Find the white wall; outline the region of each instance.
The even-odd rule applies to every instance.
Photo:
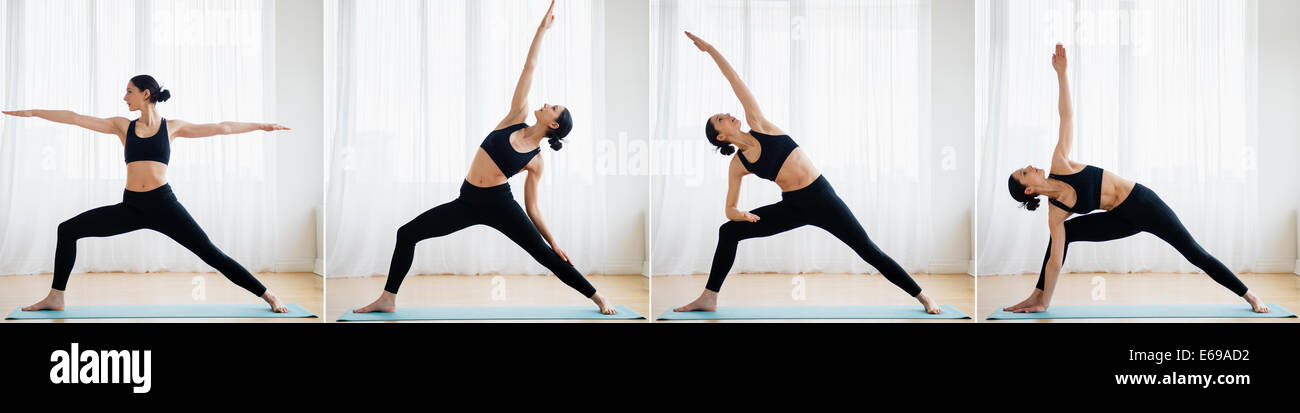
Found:
[[[278,0],[275,4],[275,57],[276,119],[268,120],[287,126],[293,130],[276,134],[279,200],[276,206],[278,216],[279,258],[275,270],[279,272],[312,272],[317,260],[315,210],[323,201],[323,139],[323,73],[323,5],[317,0]]]
[[[1295,165],[1300,154],[1300,77],[1300,26],[1296,23],[1300,16],[1300,2],[1292,0],[1260,0],[1258,4],[1259,107],[1259,183],[1260,209],[1259,221],[1261,225],[1260,256],[1256,272],[1287,272],[1300,271],[1300,263],[1297,259],[1297,205],[1300,201],[1300,169]]]
[[[627,142],[648,142],[649,126],[649,2],[642,0],[607,0],[604,5],[605,19],[605,137],[618,140],[620,133],[625,134]],[[649,190],[648,174],[643,173],[629,173],[609,176],[607,180],[607,206],[611,212],[607,221],[610,249],[609,267],[611,273],[630,274],[647,274],[646,233],[645,222],[648,218]],[[639,154],[648,158],[648,153]],[[619,162],[628,162],[626,157]]]
[[[934,0],[931,10],[931,82],[932,122],[931,131],[936,164],[932,166],[933,234],[933,254],[931,268],[934,273],[974,273],[972,242],[976,170],[977,160],[974,129],[974,48],[972,42],[974,31],[974,2],[967,0]]]

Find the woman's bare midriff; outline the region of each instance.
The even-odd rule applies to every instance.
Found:
[[[484,188],[491,187],[503,184],[507,182],[507,178],[500,170],[487,153],[480,146],[477,150],[466,177],[466,181],[475,186]]]
[[[167,165],[156,161],[136,161],[127,164],[127,171],[126,190],[136,192],[146,192],[160,187],[166,184],[166,175]]]
[[[781,188],[782,192],[788,192],[798,190],[808,186],[815,181],[821,175],[811,161],[805,154],[801,148],[795,148],[784,161],[779,171],[775,180],[776,184]]]
[[[1106,210],[1111,210],[1117,207],[1127,198],[1134,188],[1135,183],[1117,175],[1107,170],[1103,170],[1101,198],[1099,208]]]

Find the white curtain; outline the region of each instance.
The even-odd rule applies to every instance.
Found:
[[[422,212],[455,199],[480,142],[505,115],[534,32],[549,3],[540,1],[390,1],[377,8],[371,2],[333,1],[326,5],[326,59],[327,223],[328,276],[362,276],[387,273],[398,228]],[[560,0],[556,6],[556,22],[544,38],[530,96],[530,109],[548,103],[565,105],[574,116],[574,127],[562,150],[556,153],[542,142],[546,170],[541,185],[541,207],[550,231],[582,273],[602,272],[608,250],[603,224],[607,215],[603,175],[596,173],[596,142],[603,127],[603,14],[601,1]],[[482,225],[419,243],[411,273],[517,273],[544,274],[549,272],[503,235]],[[523,203],[525,173],[509,180],[517,202]]]
[[[122,98],[130,76],[149,73],[173,93],[172,99],[157,106],[166,118],[198,122],[273,120],[272,42],[273,7],[260,1],[38,1],[0,0],[0,75],[4,109],[64,109],[100,117],[123,116],[133,120],[139,112],[128,112]],[[35,118],[0,117],[0,274],[52,272],[57,224],[91,208],[120,202],[125,181],[125,169],[121,142],[114,137]],[[201,139],[175,139],[167,177],[177,196],[217,246],[252,271],[271,270],[276,252],[274,136],[257,133]],[[82,239],[74,271],[213,271],[195,256],[159,233],[145,230],[115,237]]]
[[[654,0],[651,7],[652,103],[653,169],[652,184],[652,271],[656,274],[708,273],[715,248],[719,226],[725,222],[724,209],[729,158],[715,153],[702,134],[707,117],[724,111],[742,117],[742,106],[712,60],[681,33],[687,29],[713,44],[728,59],[755,94],[766,116],[794,138],[849,206],[875,243],[910,272],[926,272],[931,257],[930,186],[930,2],[922,0],[878,1],[686,1]],[[821,272],[856,273],[877,272],[840,241],[819,228],[807,226],[784,234],[742,242],[733,270],[755,272]],[[743,182],[739,208],[747,210],[780,201],[780,189],[773,183],[749,175]]]
[[[976,46],[982,169],[978,195],[978,261],[980,274],[1038,273],[1048,239],[1046,206],[1032,213],[1017,208],[1007,191],[1006,180],[1012,170],[1030,164],[1047,169],[1057,137],[1057,83],[1049,60],[1055,43],[1062,42],[1068,50],[1071,88],[1074,97],[1075,129],[1072,159],[1111,171],[1149,187],[1168,203],[1199,243],[1234,271],[1249,271],[1257,258],[1256,90],[1256,2],[1252,1],[981,1],[978,6]],[[1162,240],[1145,233],[1116,242],[1071,244],[1064,271],[1134,272],[1138,271],[1199,272]]]

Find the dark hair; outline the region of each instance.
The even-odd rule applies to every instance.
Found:
[[[1025,193],[1025,186],[1015,179],[1013,172],[1008,181],[1008,188],[1011,195],[1014,200],[1021,203],[1021,206],[1031,211],[1036,210],[1040,203],[1040,200],[1037,195],[1030,195]]]
[[[728,143],[717,140],[719,133],[712,123],[712,116],[706,120],[705,134],[708,141],[717,148],[717,149],[722,155],[727,156],[735,152],[735,147]]]
[[[564,109],[555,121],[559,127],[552,129],[548,129],[546,133],[546,137],[553,150],[557,151],[562,148],[562,139],[566,137],[571,131],[572,127],[572,117],[568,108]]]
[[[131,77],[130,82],[142,91],[150,91],[150,102],[165,102],[171,97],[170,90],[162,89],[159,83],[150,75],[143,74]]]

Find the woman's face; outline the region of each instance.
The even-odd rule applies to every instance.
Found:
[[[719,133],[718,139],[725,141],[731,137],[738,136],[741,132],[740,130],[742,126],[741,121],[728,113],[721,113],[713,116],[710,120],[715,128]]]
[[[1036,168],[1030,165],[1012,172],[1016,180],[1027,188],[1031,188],[1042,184],[1046,179],[1046,174],[1044,170]]]
[[[123,100],[127,103],[130,111],[139,111],[145,104],[148,101],[147,92],[141,90],[130,82],[128,82]]]
[[[564,111],[566,108],[561,105],[556,105],[543,104],[543,106],[534,112],[534,114],[537,124],[555,126],[553,124]]]

